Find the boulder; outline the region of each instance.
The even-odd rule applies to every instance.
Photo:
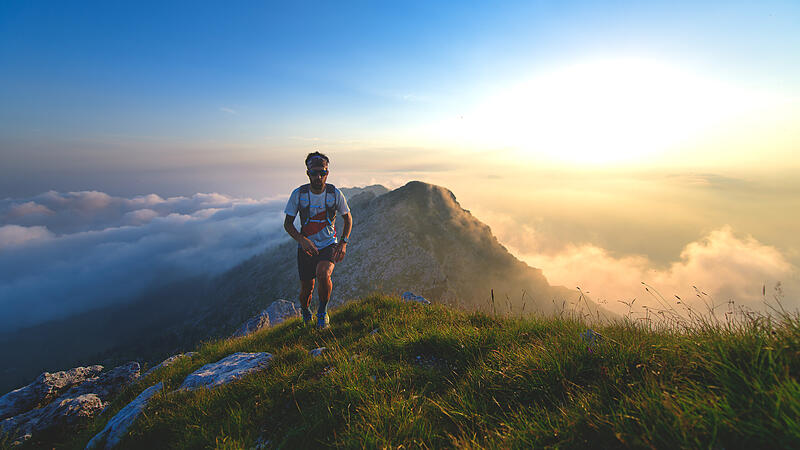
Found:
[[[270,326],[270,318],[267,310],[265,310],[253,317],[246,322],[236,331],[230,336],[233,338],[247,336],[262,329]]]
[[[425,298],[421,296],[418,296],[408,290],[401,295],[401,299],[405,301],[412,301],[422,303],[427,305],[431,304],[431,302]]]
[[[7,433],[12,433],[13,438],[25,440],[35,433],[58,426],[73,426],[84,423],[94,416],[100,413],[108,404],[95,394],[91,393],[68,398],[62,396],[43,408],[35,409],[19,415],[3,420],[0,424],[0,431]]]
[[[168,366],[172,364],[181,358],[186,357],[191,357],[197,353],[195,352],[188,352],[184,353],[178,354],[171,356],[163,361],[159,364],[149,369],[142,377],[143,378],[148,376],[159,368]]]
[[[279,299],[270,304],[266,311],[268,313],[271,326],[275,326],[288,319],[299,316],[299,311],[293,302],[283,299]]]
[[[228,356],[215,363],[209,363],[187,376],[179,389],[185,389],[192,390],[204,387],[209,388],[228,383],[243,377],[247,374],[267,367],[272,358],[271,354],[263,352],[257,353],[248,353],[240,352]]]
[[[97,448],[110,449],[118,444],[129,428],[143,411],[149,399],[159,391],[163,389],[163,382],[159,383],[146,389],[133,400],[119,411],[106,425],[103,430],[93,437],[86,446],[87,449]]]
[[[106,400],[119,392],[128,385],[139,378],[140,374],[140,364],[137,362],[132,362],[117,367],[97,377],[89,379],[65,392],[60,398],[74,398],[84,394],[93,393]]]
[[[40,375],[30,384],[0,397],[0,420],[28,411],[40,404],[48,402],[57,397],[65,390],[99,374],[104,367],[100,365],[85,367],[78,367],[65,371],[61,371],[53,373],[45,372]]]

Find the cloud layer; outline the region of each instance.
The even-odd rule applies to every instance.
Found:
[[[776,308],[775,295],[781,298],[783,306],[792,309],[800,308],[800,303],[793,295],[800,291],[800,271],[776,248],[762,243],[748,235],[740,235],[728,225],[709,232],[700,239],[686,244],[677,259],[665,266],[656,263],[645,255],[618,255],[593,243],[570,243],[555,249],[542,239],[534,226],[516,223],[511,217],[490,214],[487,218],[499,240],[513,253],[532,266],[542,269],[551,284],[579,287],[614,312],[640,317],[646,314],[646,308],[667,309],[659,295],[673,307],[687,315],[686,306],[705,313],[710,305],[720,317],[732,307],[742,306],[756,311],[768,311],[765,301]],[[632,310],[624,303],[636,299]]]
[[[31,198],[0,200],[0,329],[8,331],[131,298],[149,286],[195,275],[218,273],[286,238],[281,226],[285,199],[259,200],[236,198],[218,194],[197,194],[190,197],[163,198],[153,195],[125,198],[94,191],[62,193],[51,191]]]

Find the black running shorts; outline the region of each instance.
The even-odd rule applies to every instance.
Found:
[[[332,244],[322,249],[319,249],[317,255],[311,256],[307,255],[302,249],[302,248],[298,246],[297,255],[299,277],[301,281],[306,281],[315,279],[316,275],[316,268],[318,263],[323,260],[327,261],[334,262],[334,252],[338,244]]]

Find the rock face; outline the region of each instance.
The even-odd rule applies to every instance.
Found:
[[[187,376],[180,388],[191,390],[204,387],[210,388],[236,380],[254,371],[260,370],[267,367],[273,355],[267,353],[248,353],[240,352],[228,356],[217,362],[204,365],[204,366]]]
[[[163,383],[159,383],[150,387],[137,396],[134,400],[120,410],[106,425],[104,429],[90,440],[86,447],[87,449],[98,448],[110,449],[118,444],[129,428],[144,409],[148,400],[159,391],[163,389]]]
[[[0,432],[13,433],[16,439],[25,439],[30,437],[35,433],[57,426],[70,426],[81,423],[98,414],[107,406],[109,402],[104,402],[98,395],[90,393],[69,398],[61,397],[45,407],[36,409],[7,419],[0,423]]]
[[[0,397],[0,419],[4,419],[29,410],[38,405],[52,400],[65,390],[90,378],[95,376],[102,371],[103,366],[95,365],[88,367],[78,367],[65,371],[61,371],[53,373],[45,372],[38,376],[34,382]]]
[[[0,422],[0,431],[11,434],[16,439],[27,439],[33,434],[55,427],[70,426],[84,422],[100,412],[107,406],[109,400],[126,386],[137,379],[140,374],[140,365],[135,361],[125,365],[117,367],[108,372],[87,378],[87,375],[95,375],[102,370],[102,366],[81,367],[58,373],[62,374],[52,378],[52,374],[44,373],[33,383],[22,389],[31,388],[21,394],[16,390],[6,396],[16,393],[16,398],[28,398],[22,395],[26,392],[55,392],[60,390],[58,397],[42,407],[30,409],[41,402],[28,403],[27,412],[19,413]],[[61,386],[61,388],[49,389],[53,386]],[[73,382],[83,377],[81,382]],[[72,386],[68,389],[64,390],[67,385]],[[70,380],[67,384],[64,380]],[[43,398],[48,399],[46,394]]]
[[[295,304],[287,300],[280,299],[273,302],[269,307],[247,321],[236,331],[230,336],[233,338],[247,336],[256,332],[262,329],[277,325],[290,318],[298,316],[299,312]]]
[[[300,314],[294,303],[284,299],[280,299],[273,302],[265,311],[268,313],[271,326],[275,326],[290,318],[296,317]]]
[[[249,335],[264,328],[270,327],[270,320],[268,312],[265,310],[247,321],[237,330],[231,335],[232,338],[241,337]]]

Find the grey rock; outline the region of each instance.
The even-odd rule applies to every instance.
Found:
[[[140,374],[140,364],[137,362],[132,362],[117,367],[97,377],[89,379],[65,392],[60,398],[74,398],[86,394],[92,393],[97,395],[103,399],[108,399],[139,378]]]
[[[247,374],[266,368],[272,358],[271,354],[263,352],[257,353],[248,353],[240,352],[228,356],[215,363],[209,363],[187,376],[180,388],[191,390],[204,387],[209,388],[228,383],[241,378]]]
[[[270,326],[270,318],[266,309],[261,312],[247,321],[237,330],[230,336],[233,338],[247,336]]]
[[[86,446],[87,449],[96,448],[110,449],[118,444],[127,432],[128,428],[132,425],[144,409],[149,399],[159,391],[163,389],[163,382],[159,383],[146,389],[127,405],[120,410],[106,425],[103,430],[93,437]]]
[[[108,404],[95,394],[91,393],[69,398],[61,397],[45,407],[36,409],[4,420],[0,423],[0,432],[11,433],[14,438],[24,440],[39,432],[58,426],[72,426],[84,423],[102,411]]]
[[[65,371],[61,371],[53,373],[45,372],[40,375],[30,384],[0,397],[0,419],[4,419],[29,410],[40,404],[50,401],[58,396],[65,390],[95,376],[102,371],[103,366],[95,365],[87,367],[78,367]]]
[[[325,347],[320,347],[312,350],[310,350],[310,354],[315,357],[321,356],[323,353],[327,351],[327,348]]]
[[[158,369],[164,367],[171,365],[175,362],[181,358],[187,357],[189,358],[196,354],[196,352],[189,352],[178,354],[171,356],[163,361],[159,364],[149,369],[141,378],[145,378]]]
[[[405,301],[412,301],[421,303],[429,305],[431,302],[425,298],[421,296],[416,295],[410,291],[406,291],[401,295],[401,299]]]
[[[299,311],[293,302],[283,299],[279,299],[270,304],[266,311],[269,316],[269,321],[271,326],[275,326],[290,318],[296,317],[299,315]]]

